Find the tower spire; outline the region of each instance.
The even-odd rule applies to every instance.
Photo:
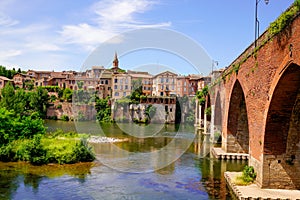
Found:
[[[113,68],[118,68],[118,63],[119,63],[118,59],[117,52],[115,52],[115,55],[113,63]]]

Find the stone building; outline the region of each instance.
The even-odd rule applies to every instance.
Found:
[[[154,76],[153,79],[153,88],[152,95],[155,96],[165,96],[176,95],[176,91],[175,86],[176,88],[176,82],[177,74],[174,73],[169,71],[165,71]]]
[[[2,76],[0,76],[0,88],[1,90],[4,86],[5,88],[5,85],[9,82],[11,82],[11,80],[6,77]]]

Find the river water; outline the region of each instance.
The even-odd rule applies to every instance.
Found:
[[[83,163],[68,165],[33,166],[26,163],[0,163],[0,199],[118,199],[230,199],[234,198],[228,189],[223,175],[224,171],[241,171],[246,163],[245,161],[222,161],[212,158],[209,153],[211,146],[208,136],[194,132],[194,127],[180,127],[173,125],[155,125],[151,127],[128,124],[99,124],[92,122],[83,122],[79,123],[55,121],[45,121],[49,131],[53,131],[59,128],[67,131],[71,130],[101,136],[123,139],[127,141],[116,143],[91,144],[96,153],[97,160],[92,163]]]

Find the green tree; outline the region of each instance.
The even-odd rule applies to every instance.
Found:
[[[130,96],[130,100],[131,99],[133,103],[138,103],[140,101],[140,97],[143,93],[142,92],[142,80],[140,79],[136,80],[132,80],[132,91],[133,91]]]
[[[84,82],[82,81],[78,81],[77,84],[79,89],[81,90],[83,88]]]
[[[103,122],[110,122],[111,120],[111,108],[109,104],[109,97],[108,97],[104,99],[96,98],[96,101],[95,108],[97,112],[97,120]]]
[[[67,88],[65,88],[63,92],[63,99],[64,99],[69,102],[73,101],[72,100],[73,91],[71,89]]]
[[[33,110],[38,112],[41,117],[44,118],[46,117],[47,108],[49,99],[49,96],[47,90],[43,89],[42,87],[38,87],[35,92],[32,92],[30,96],[30,105]]]
[[[8,110],[12,110],[14,109],[15,97],[15,91],[13,86],[9,83],[10,84],[6,84],[4,88],[1,91],[1,101],[0,103],[1,107],[5,107]]]

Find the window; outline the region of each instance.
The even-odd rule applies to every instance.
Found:
[[[123,85],[121,85],[120,88],[120,90],[123,90]]]
[[[123,96],[125,97],[126,96],[126,92],[123,92]]]
[[[167,79],[166,77],[166,83],[170,82],[169,81],[168,77]]]
[[[119,92],[115,92],[115,96],[119,96]]]
[[[104,81],[102,79],[101,84],[104,84]]]
[[[116,85],[115,84],[114,89],[118,89],[118,86]]]
[[[165,82],[164,81],[164,78],[161,78],[161,83]]]
[[[118,83],[118,79],[116,77],[114,80],[114,83]]]
[[[128,90],[128,85],[125,85],[125,90]]]
[[[123,82],[123,79],[120,79],[120,84],[124,83]]]
[[[163,92],[160,92],[160,96],[163,96]]]
[[[108,80],[105,80],[105,84],[107,85],[108,84]]]

